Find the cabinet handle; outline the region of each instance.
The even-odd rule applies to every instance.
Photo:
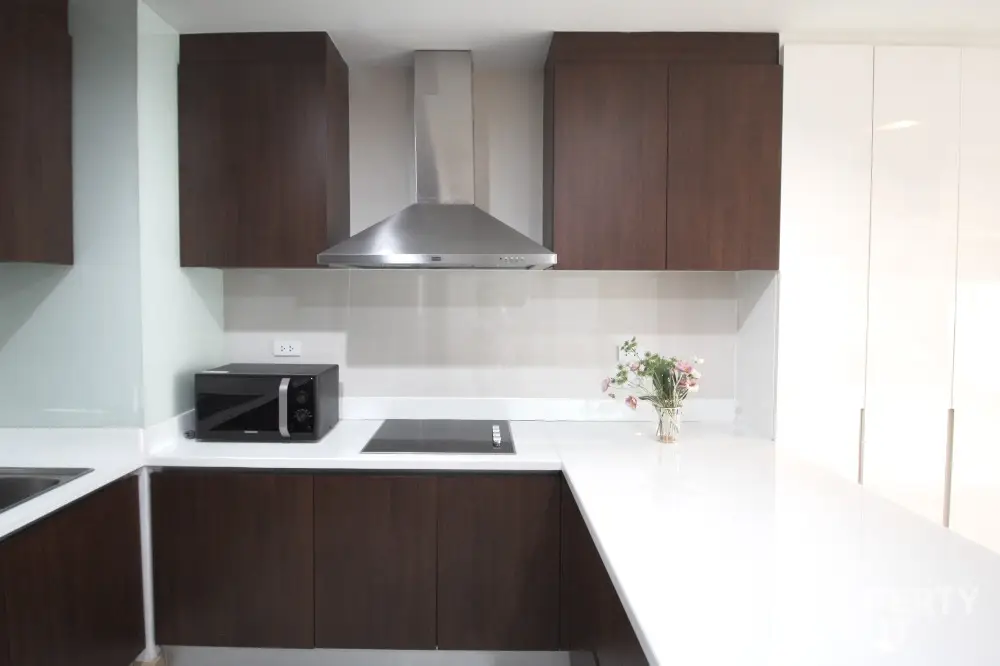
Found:
[[[943,526],[948,527],[950,523],[952,484],[952,478],[954,439],[955,409],[951,407],[948,411],[947,441],[946,448],[945,475],[943,517]]]
[[[864,483],[864,458],[865,436],[865,409],[863,406],[860,410],[859,441],[858,439],[858,458],[857,481],[859,485]]]
[[[290,434],[288,426],[288,395],[290,382],[290,378],[282,378],[279,385],[278,398],[278,424],[279,434],[284,438],[290,438]]]

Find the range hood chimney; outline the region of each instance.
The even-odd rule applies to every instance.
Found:
[[[474,157],[471,53],[463,51],[419,51],[414,54],[414,125],[417,202],[318,255],[318,264],[335,267],[384,268],[475,268],[546,269],[556,264],[556,254],[493,217],[475,205]]]

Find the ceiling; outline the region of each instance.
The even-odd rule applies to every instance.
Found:
[[[349,64],[373,62],[400,63],[415,49],[473,49],[477,63],[535,63],[543,60],[550,33],[555,30],[659,31],[718,30],[770,31],[805,36],[845,38],[884,35],[905,41],[907,37],[936,42],[949,37],[967,42],[1000,41],[1000,0],[146,0],[165,20],[181,32],[328,30]]]

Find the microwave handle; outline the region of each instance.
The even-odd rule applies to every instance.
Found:
[[[280,435],[284,438],[290,438],[290,434],[288,426],[288,409],[289,405],[288,398],[289,388],[291,379],[286,377],[281,379],[278,394],[278,428]]]

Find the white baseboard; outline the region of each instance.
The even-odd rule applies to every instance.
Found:
[[[450,651],[328,650],[295,650],[177,647],[163,647],[170,666],[569,666],[569,654],[562,652],[484,652]]]

